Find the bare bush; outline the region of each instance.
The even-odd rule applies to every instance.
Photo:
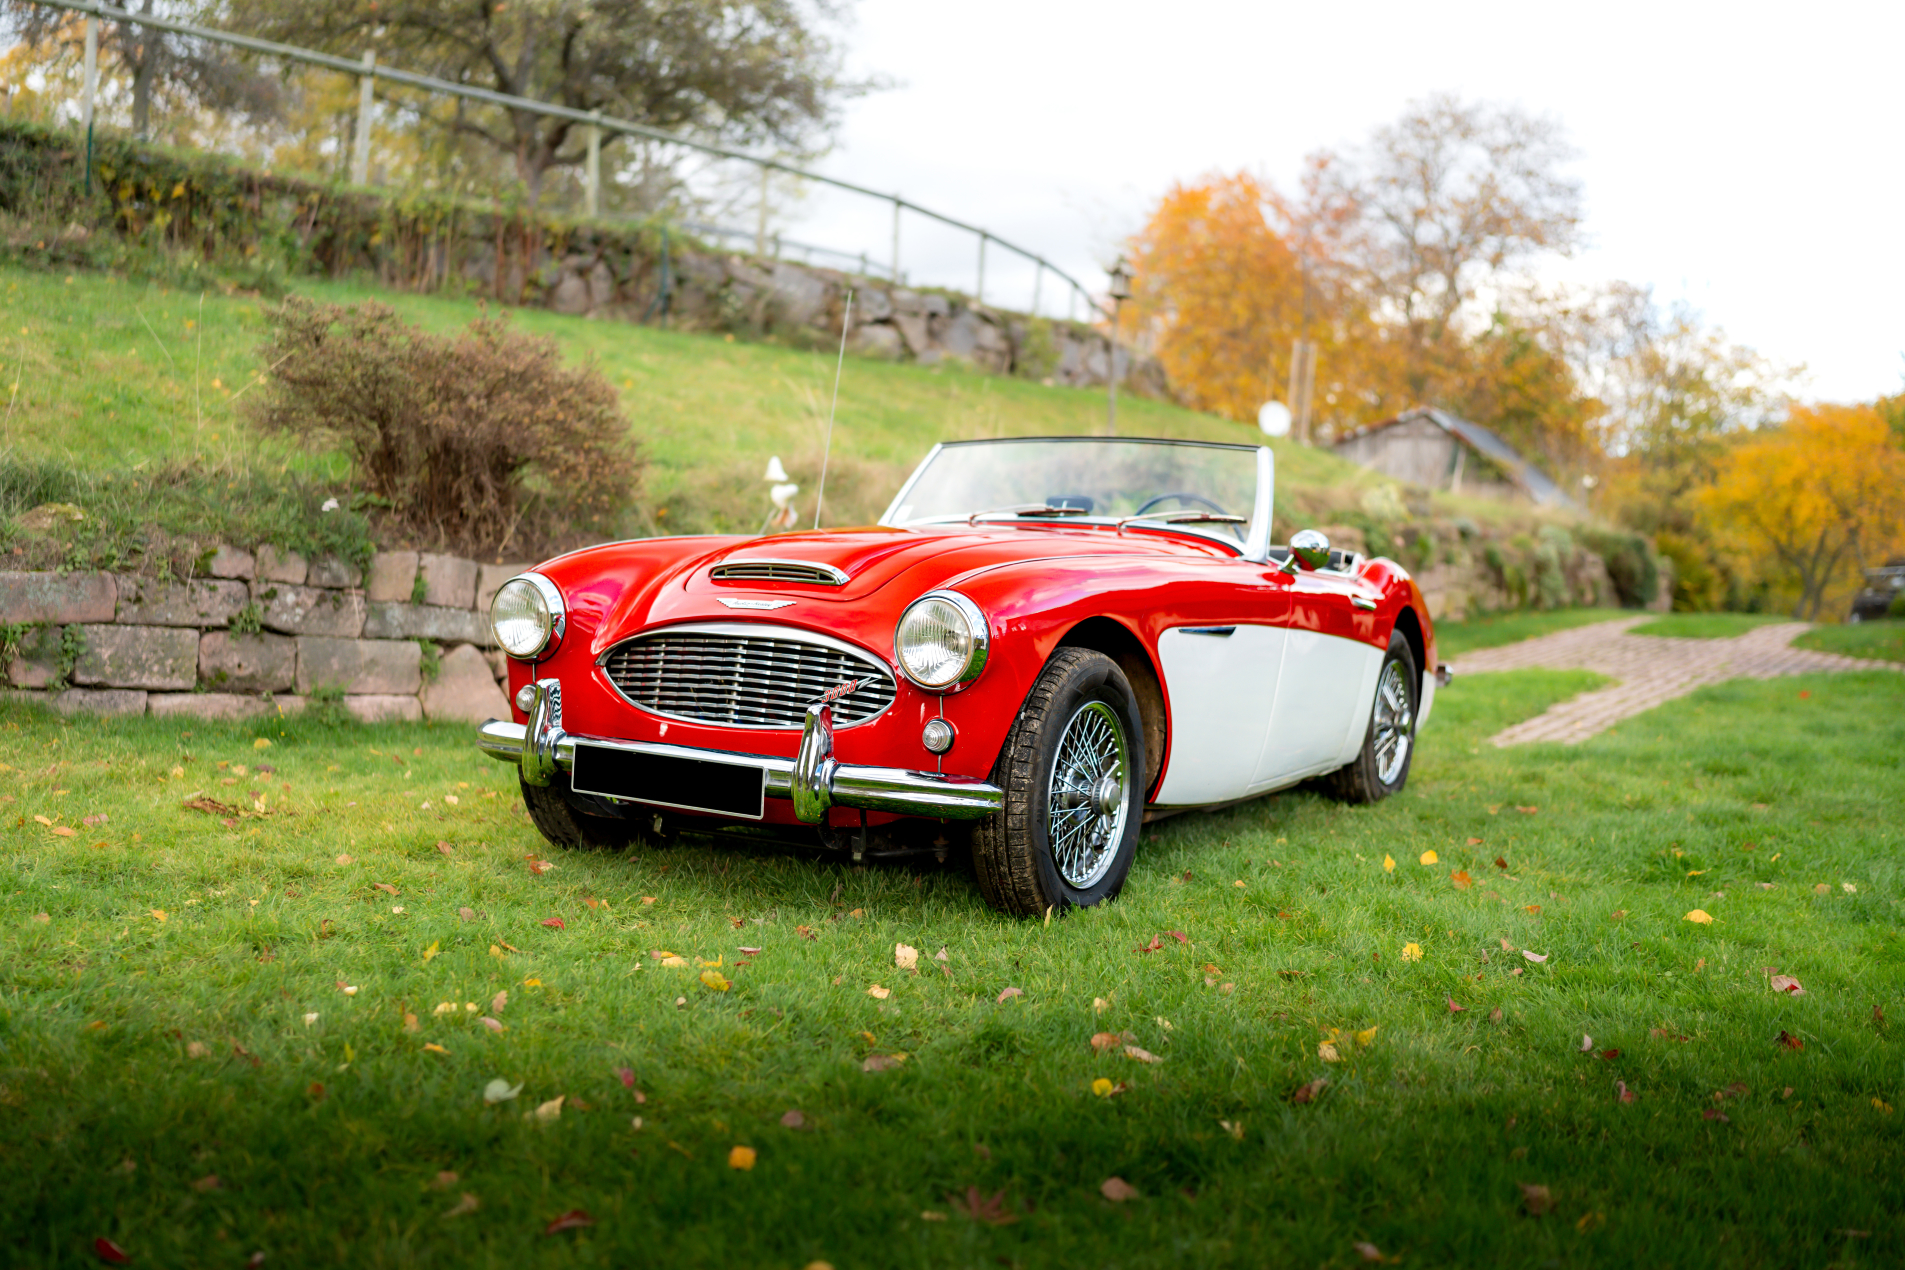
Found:
[[[436,336],[410,325],[384,304],[328,305],[292,297],[271,317],[271,334],[261,351],[270,376],[250,414],[260,426],[317,445],[339,444],[349,453],[364,490],[388,506],[393,529],[444,546],[481,552],[603,526],[628,508],[638,491],[642,466],[613,386],[593,367],[565,367],[553,341],[519,333],[503,319],[482,316],[457,336]]]

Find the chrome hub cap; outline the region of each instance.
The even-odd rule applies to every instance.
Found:
[[[1400,774],[1409,756],[1413,733],[1413,707],[1407,677],[1401,662],[1391,661],[1384,667],[1376,693],[1373,718],[1374,752],[1379,780],[1385,785],[1393,784]]]
[[[1081,706],[1067,723],[1060,740],[1048,791],[1049,821],[1047,835],[1055,864],[1067,884],[1082,891],[1098,882],[1109,869],[1124,834],[1128,813],[1128,745],[1121,720],[1109,705],[1094,701]]]

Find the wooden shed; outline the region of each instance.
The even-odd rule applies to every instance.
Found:
[[[1436,408],[1419,408],[1343,436],[1334,443],[1334,452],[1365,468],[1424,487],[1556,507],[1574,508],[1578,506],[1557,484],[1498,435],[1486,428]]]

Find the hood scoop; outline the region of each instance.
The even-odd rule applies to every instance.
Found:
[[[846,585],[850,579],[846,572],[832,565],[807,561],[765,558],[731,558],[711,568],[709,575],[713,581],[746,582],[800,583],[838,587]]]

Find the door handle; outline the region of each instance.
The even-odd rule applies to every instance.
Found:
[[[1350,600],[1353,607],[1367,611],[1375,611],[1378,606],[1376,601],[1367,597],[1359,595],[1351,595]]]

